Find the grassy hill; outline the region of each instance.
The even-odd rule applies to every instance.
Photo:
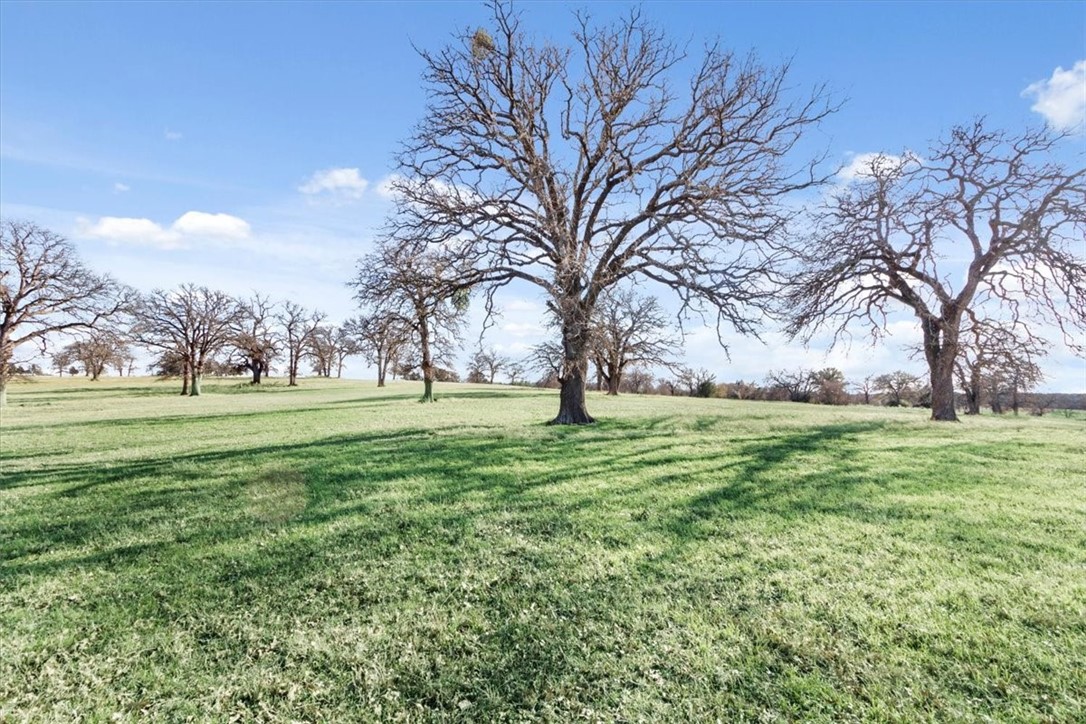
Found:
[[[588,428],[548,428],[558,402],[552,391],[439,384],[437,405],[416,404],[420,385],[303,380],[301,388],[212,381],[198,400],[178,397],[172,382],[54,380],[15,385],[3,414],[0,459],[0,720],[546,720],[835,720],[1074,721],[1086,717],[1086,418],[980,417],[953,424],[930,424],[926,411],[590,394],[589,410],[603,422]]]

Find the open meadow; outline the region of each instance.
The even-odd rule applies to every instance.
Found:
[[[0,477],[0,720],[332,721],[336,720],[565,721],[1081,721],[1086,719],[1086,417],[965,417],[960,424],[929,423],[927,410],[588,394],[595,427],[549,427],[558,402],[554,391],[480,385],[438,385],[436,405],[416,403],[422,384],[304,380],[294,389],[277,380],[256,389],[236,380],[209,381],[201,398],[180,398],[174,382],[68,379],[15,383],[3,414]]]

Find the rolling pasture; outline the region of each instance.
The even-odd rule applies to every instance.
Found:
[[[0,721],[132,720],[301,721],[361,720],[534,721],[1073,721],[1086,719],[1086,417],[983,417],[937,425],[921,410],[589,394],[595,427],[548,427],[557,407],[556,392],[500,386],[438,385],[436,405],[416,403],[422,384],[303,380],[300,388],[211,380],[199,399],[180,398],[173,382],[41,380],[14,385],[3,414],[0,469]]]

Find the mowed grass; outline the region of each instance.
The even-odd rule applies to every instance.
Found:
[[[437,405],[418,405],[419,385],[303,380],[300,388],[212,381],[201,399],[179,398],[172,382],[68,380],[15,385],[2,421],[0,500],[0,720],[485,721],[1083,721],[1086,717],[1086,419],[1055,416],[966,419],[957,425],[929,423],[924,411],[590,394],[589,409],[603,421],[585,429],[547,427],[558,405],[554,392],[439,384]]]

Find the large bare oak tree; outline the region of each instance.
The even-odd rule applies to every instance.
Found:
[[[116,316],[124,310],[130,300],[130,291],[107,276],[95,274],[83,265],[70,242],[63,237],[32,222],[12,219],[0,221],[0,407],[6,404],[7,384],[11,377],[16,349],[23,345],[34,345],[43,353],[54,336],[82,332],[93,328],[103,320]]]
[[[1073,348],[1072,330],[1086,327],[1086,168],[1068,168],[1051,159],[1060,137],[1043,130],[1012,134],[987,128],[983,121],[953,128],[948,138],[934,145],[923,160],[911,155],[874,157],[860,180],[837,193],[818,210],[804,252],[804,268],[789,296],[794,314],[788,331],[807,340],[822,327],[835,329],[835,340],[858,324],[877,339],[885,330],[888,317],[896,307],[911,311],[920,322],[929,374],[933,420],[957,420],[954,402],[954,367],[959,355],[961,327],[966,314],[984,307],[1013,323],[1040,318],[1058,325]]]
[[[518,280],[540,287],[560,324],[562,351],[560,407],[555,424],[591,423],[584,394],[591,317],[601,293],[624,279],[639,274],[677,293],[684,314],[695,314],[742,333],[753,333],[770,301],[775,245],[787,222],[786,195],[820,181],[813,162],[793,166],[789,159],[802,133],[833,110],[821,88],[794,103],[787,100],[788,67],[769,67],[711,45],[692,59],[636,11],[611,26],[598,27],[582,15],[569,47],[539,42],[521,30],[519,16],[504,2],[493,5],[493,27],[463,34],[456,43],[436,51],[422,51],[429,102],[423,119],[399,155],[393,238],[466,241],[465,252],[484,284],[499,285]]]

